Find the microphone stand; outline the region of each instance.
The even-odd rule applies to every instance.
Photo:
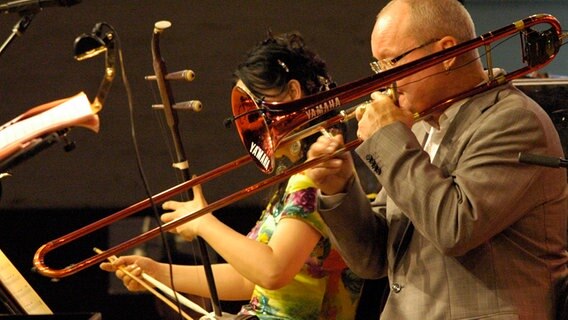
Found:
[[[163,104],[163,108],[167,124],[170,130],[172,141],[174,145],[176,154],[176,161],[173,165],[173,167],[180,170],[183,180],[187,181],[191,179],[188,162],[186,158],[178,127],[178,121],[176,113],[172,107],[173,101],[173,96],[169,84],[166,80],[167,73],[165,64],[161,57],[159,45],[159,36],[163,31],[171,26],[171,22],[161,21],[155,24],[152,40],[153,68],[154,66],[155,77]],[[207,248],[205,242],[201,237],[196,237],[199,247],[202,261],[210,293],[212,306],[216,318],[223,317],[217,292]],[[193,192],[190,188],[186,193],[187,197],[191,200],[193,199]]]
[[[38,153],[47,148],[60,141],[62,137],[65,133],[54,132],[44,136],[31,140],[26,147],[12,155],[6,159],[0,162],[0,172],[4,172],[9,169],[34,156]],[[67,147],[65,151],[70,151],[71,149],[67,150]]]
[[[2,45],[0,48],[0,55],[2,55],[8,46],[13,40],[16,36],[20,36],[24,33],[31,23],[33,19],[38,11],[24,11],[20,13],[21,17],[19,21],[16,23],[12,29],[12,32]]]
[[[56,137],[52,135],[48,135],[47,137],[37,139],[29,144],[30,145],[13,156],[0,163],[0,172],[18,164],[24,160],[34,155],[40,151],[52,145],[54,140]],[[0,47],[0,56],[6,51],[7,47],[11,44],[15,37],[24,34],[38,11],[39,10],[31,10],[20,12],[20,20],[12,27],[12,32]],[[0,184],[0,198],[1,200],[2,189]]]

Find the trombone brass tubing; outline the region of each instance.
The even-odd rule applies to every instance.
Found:
[[[62,278],[76,273],[86,268],[97,264],[110,257],[142,243],[157,236],[163,231],[167,231],[212,211],[217,210],[284,180],[293,175],[303,171],[333,157],[356,148],[362,140],[354,140],[347,143],[344,147],[329,155],[313,159],[286,170],[280,174],[276,175],[236,192],[229,196],[216,201],[193,213],[162,225],[161,230],[157,227],[77,263],[68,266],[62,269],[54,269],[47,266],[44,261],[45,255],[55,249],[129,215],[149,205],[150,199],[144,200],[130,207],[57,239],[43,245],[37,250],[33,260],[36,271],[45,276],[53,278]],[[251,157],[245,156],[234,162],[192,179],[151,198],[156,201],[164,200],[171,196],[173,192],[178,192],[210,180],[218,175],[212,172],[221,173],[232,167],[237,167],[249,162]]]
[[[562,36],[562,29],[557,19],[551,15],[538,13],[494,31],[486,33],[478,37],[449,48],[399,66],[344,85],[297,100],[283,103],[269,103],[255,98],[241,88],[234,88],[232,97],[234,118],[242,143],[262,172],[271,173],[274,168],[274,152],[277,148],[279,143],[294,129],[330,111],[337,110],[346,104],[379,89],[384,88],[401,79],[442,62],[527,29],[537,24],[545,23],[551,26],[556,37],[555,45]],[[455,101],[490,89],[527,74],[545,66],[555,57],[560,45],[549,54],[544,62],[538,59],[529,59],[531,64],[503,76],[491,79],[486,83],[470,91],[465,92],[441,101],[422,113],[415,115],[415,121],[424,120],[436,112],[441,112]]]
[[[309,161],[289,169],[274,177],[264,180],[208,205],[208,206],[188,216],[163,224],[161,230],[157,227],[122,243],[90,257],[61,269],[53,269],[45,264],[45,256],[50,252],[88,234],[92,233],[100,229],[149,207],[154,202],[162,202],[197,185],[205,183],[225,173],[238,168],[252,161],[251,157],[247,155],[164,191],[150,198],[145,199],[122,210],[49,242],[41,246],[36,252],[33,259],[34,269],[39,273],[45,276],[58,279],[72,275],[84,269],[99,263],[112,256],[136,246],[157,236],[163,231],[167,231],[209,212],[217,210],[264,189],[312,166],[339,154],[355,148],[360,144],[361,140],[355,140],[345,145],[343,149],[336,151],[334,154]],[[322,128],[331,126],[354,118],[357,105],[317,125],[312,126],[285,138],[285,141],[293,141],[289,138],[301,139],[317,132]]]
[[[370,101],[366,101],[357,105],[342,111],[339,114],[312,126],[304,129],[298,132],[292,133],[283,138],[280,144],[284,145],[288,142],[291,142],[303,139],[316,133],[322,129],[326,129],[338,123],[343,123],[355,118],[355,110],[360,106],[370,103]]]
[[[547,23],[553,27],[559,38],[563,36],[561,27],[557,19],[551,15],[545,14],[537,14],[526,18],[494,31],[486,33],[478,37],[449,48],[374,75],[316,94],[294,101],[283,103],[261,103],[267,107],[268,114],[272,113],[271,109],[277,109],[273,114],[278,115],[284,113],[300,111],[304,114],[319,106],[324,102],[331,101],[339,101],[343,105],[370,93],[417,72],[433,66],[445,60],[455,57],[482,46],[509,36],[540,23]],[[534,66],[527,66],[509,73],[507,79],[517,78],[547,65],[555,57],[554,53],[549,60]],[[424,113],[421,117],[428,115]]]
[[[136,213],[151,206],[152,202],[162,202],[197,185],[205,183],[225,173],[238,168],[252,161],[251,157],[247,155],[164,191],[150,198],[145,199],[122,210],[45,244],[40,247],[36,252],[33,259],[34,269],[39,273],[45,276],[58,279],[72,275],[82,270],[99,263],[112,256],[134,247],[157,236],[163,231],[167,231],[209,212],[217,210],[264,189],[289,177],[339,154],[355,148],[360,144],[361,140],[355,140],[345,145],[345,147],[331,155],[311,160],[287,170],[276,176],[264,180],[208,205],[208,206],[188,216],[163,224],[161,229],[157,227],[95,255],[61,269],[53,269],[45,264],[45,256],[50,252],[71,242]],[[344,112],[327,120],[325,126],[331,126],[341,121],[346,121],[354,117],[356,107],[352,107],[348,112]],[[308,136],[314,133],[325,125],[318,124],[297,133],[294,137]]]
[[[275,117],[270,122],[270,131],[276,146],[283,141],[288,141],[290,133],[313,118],[308,118],[308,112],[326,102],[338,100],[343,105],[411,74],[461,54],[539,23],[548,23],[554,28],[557,35],[562,33],[558,22],[553,16],[542,14],[532,16],[518,21],[511,25],[483,35],[477,38],[429,56],[346,85],[292,102],[277,104],[261,103],[265,107],[261,116],[268,116],[272,113]],[[65,277],[98,263],[109,257],[146,241],[158,235],[162,231],[156,228],[124,242],[101,253],[59,270],[46,267],[44,260],[45,255],[54,249],[150,206],[153,200],[159,202],[196,185],[201,184],[230,170],[235,169],[251,161],[252,157],[248,155],[181,184],[85,227],[45,244],[38,249],[34,257],[34,266],[40,274],[54,278]],[[163,225],[162,230],[169,230],[206,213],[216,210],[268,187],[341,153],[351,150],[361,144],[359,139],[347,143],[344,148],[330,155],[308,161],[219,200],[196,212]],[[442,102],[444,107],[456,99],[484,91],[537,69],[549,63],[557,52],[553,52],[546,60],[510,73],[508,77],[497,78],[489,85],[484,85]],[[353,111],[333,118],[339,122],[344,117],[352,117]],[[427,117],[427,113],[417,116],[416,120]],[[317,125],[308,130],[319,129],[323,125]],[[442,107],[435,106],[433,110],[440,111]],[[241,128],[237,127],[242,138]]]
[[[111,256],[133,247],[157,236],[160,232],[159,228],[152,229],[141,235],[94,256],[88,258],[82,261],[58,270],[48,267],[45,263],[45,258],[46,254],[59,247],[66,245],[75,240],[138,212],[151,206],[153,202],[157,203],[168,199],[197,185],[211,180],[221,175],[226,172],[236,169],[252,161],[248,155],[243,157],[189,180],[177,185],[154,196],[141,201],[130,206],[122,210],[49,242],[41,246],[36,252],[33,259],[34,269],[39,273],[45,276],[53,278],[62,278],[73,274],[88,267],[101,262]],[[169,230],[181,224],[181,221],[176,220],[169,223],[169,228],[163,230]]]

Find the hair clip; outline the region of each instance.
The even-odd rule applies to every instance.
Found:
[[[289,69],[286,64],[279,59],[278,58],[277,63],[288,73],[289,73]]]
[[[317,77],[320,84],[320,91],[326,91],[331,89],[334,85],[328,78],[321,76],[318,75]]]

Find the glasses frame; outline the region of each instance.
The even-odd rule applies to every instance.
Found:
[[[442,39],[438,38],[435,38],[424,43],[418,46],[406,51],[399,55],[393,58],[387,59],[381,59],[374,61],[370,63],[371,69],[376,73],[382,72],[390,69],[394,67],[396,63],[397,63],[405,57],[415,51],[419,49],[423,48],[436,42]]]

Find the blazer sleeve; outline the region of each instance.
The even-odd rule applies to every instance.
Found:
[[[324,204],[319,197],[319,210],[323,219],[330,230],[330,238],[352,271],[362,278],[371,279],[379,279],[387,274],[386,249],[388,230],[384,213],[384,197],[379,193],[377,200],[371,203],[363,190],[356,175],[351,181],[346,194],[342,196],[340,201],[331,205]]]

